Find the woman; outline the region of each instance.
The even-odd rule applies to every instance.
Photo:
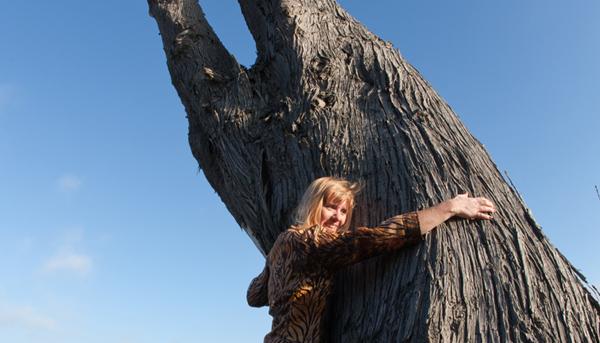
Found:
[[[247,295],[249,305],[256,307],[268,305],[273,319],[272,330],[265,338],[265,343],[319,342],[321,337],[322,320],[334,273],[341,268],[377,255],[396,250],[420,240],[422,236],[453,216],[471,219],[492,219],[491,213],[496,212],[493,203],[486,198],[471,198],[465,193],[430,208],[393,217],[373,228],[360,227],[349,231],[355,196],[358,190],[357,184],[341,179],[324,177],[313,181],[304,194],[296,211],[296,224],[279,235],[267,257],[265,269],[251,282]]]

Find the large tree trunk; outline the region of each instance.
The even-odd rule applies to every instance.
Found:
[[[336,319],[329,322],[329,339],[334,342],[474,342],[600,342],[599,308],[572,265],[548,242],[519,196],[508,186],[482,145],[467,130],[454,113],[412,66],[388,43],[378,38],[344,11],[334,0],[238,0],[259,52],[256,64],[248,70],[240,66],[222,45],[207,22],[196,0],[149,0],[150,12],[159,25],[172,81],[186,109],[189,121],[189,143],[208,180],[242,228],[249,234],[263,254],[269,251],[277,235],[291,223],[290,215],[306,186],[318,176],[335,175],[363,181],[366,186],[358,201],[353,224],[372,225],[394,214],[423,208],[465,191],[491,199],[499,210],[492,222],[453,221],[443,224],[449,228],[434,231],[422,244],[393,255],[376,258],[341,273],[331,309]]]

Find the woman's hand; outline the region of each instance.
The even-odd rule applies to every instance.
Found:
[[[451,213],[455,216],[467,219],[482,219],[489,220],[494,218],[490,215],[496,211],[494,204],[486,198],[482,197],[473,198],[468,196],[468,193],[460,194],[454,198],[449,200]]]
[[[437,205],[417,212],[420,225],[421,234],[425,234],[440,224],[455,216],[468,219],[484,219],[489,220],[494,218],[490,215],[496,211],[494,204],[488,199],[482,197],[472,198],[466,193],[458,195],[454,198],[445,201]]]

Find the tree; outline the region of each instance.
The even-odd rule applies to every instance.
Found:
[[[329,335],[332,342],[464,341],[600,342],[600,307],[586,287],[582,276],[547,240],[517,192],[506,183],[482,145],[465,128],[447,104],[389,43],[382,41],[344,11],[334,0],[239,0],[245,19],[256,43],[258,58],[250,70],[240,66],[221,44],[195,0],[148,0],[151,14],[159,25],[172,81],[188,113],[190,147],[209,181],[240,225],[266,255],[278,234],[291,224],[290,214],[308,183],[321,175],[336,175],[364,181],[365,189],[358,201],[354,222],[370,226],[393,214],[426,207],[464,191],[490,198],[500,209],[492,223],[449,221],[450,230],[436,230],[419,246],[391,255],[371,260],[340,273],[332,308],[337,320],[330,322]]]

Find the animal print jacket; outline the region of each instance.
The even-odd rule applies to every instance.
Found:
[[[279,235],[267,257],[264,271],[251,282],[247,295],[249,306],[258,307],[268,305],[270,309],[269,313],[273,317],[272,330],[265,337],[264,343],[320,342],[323,323],[321,319],[325,311],[327,298],[331,290],[333,275],[339,269],[377,255],[399,249],[405,245],[419,241],[421,237],[417,212],[392,217],[374,228],[360,227],[354,230],[338,233],[327,232],[318,226],[302,229],[293,226]]]

